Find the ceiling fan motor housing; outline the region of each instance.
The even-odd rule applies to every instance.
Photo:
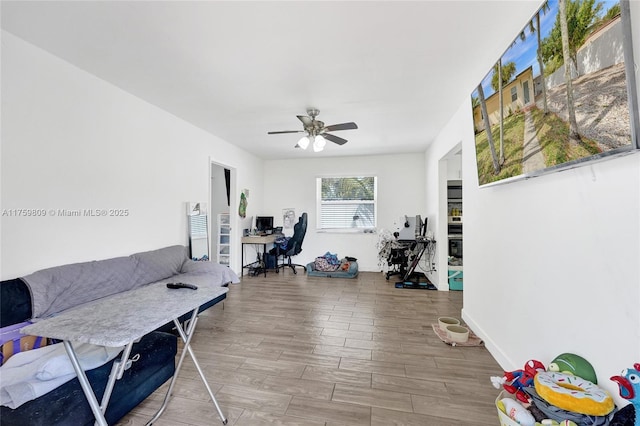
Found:
[[[311,118],[311,122],[304,126],[305,129],[310,137],[314,137],[322,133],[324,129],[324,123],[316,119],[320,112],[318,109],[311,108],[307,109],[307,115]]]

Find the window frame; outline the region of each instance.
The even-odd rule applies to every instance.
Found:
[[[325,175],[316,177],[316,230],[320,233],[374,233],[377,227],[378,213],[378,196],[377,192],[378,186],[378,177],[374,174],[345,174],[343,175]],[[323,179],[354,179],[356,178],[373,178],[373,200],[369,203],[359,200],[343,200],[347,203],[351,202],[361,204],[371,204],[373,207],[373,225],[365,227],[361,226],[353,228],[328,228],[322,228],[322,219],[323,205],[328,203],[322,201],[322,183]]]

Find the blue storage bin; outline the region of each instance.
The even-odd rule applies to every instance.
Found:
[[[463,290],[463,270],[456,270],[448,269],[448,275],[449,289],[452,290],[459,290],[457,291]]]

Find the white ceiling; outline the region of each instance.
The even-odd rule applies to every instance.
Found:
[[[419,152],[423,151],[532,16],[541,1],[449,1],[342,1],[254,1],[102,1],[1,1],[2,28],[129,92],[264,159]],[[350,141],[341,147],[330,142],[322,153],[293,149],[300,134],[267,135],[267,131],[303,129],[295,115],[305,115],[307,107],[317,107],[321,112],[319,119],[328,124],[356,121],[360,129],[334,133]]]

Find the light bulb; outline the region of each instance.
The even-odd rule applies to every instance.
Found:
[[[304,150],[308,147],[310,141],[308,137],[306,135],[299,140],[297,145]]]
[[[319,152],[323,150],[326,144],[326,140],[321,135],[317,135],[314,140],[313,149],[314,147],[314,152]]]

